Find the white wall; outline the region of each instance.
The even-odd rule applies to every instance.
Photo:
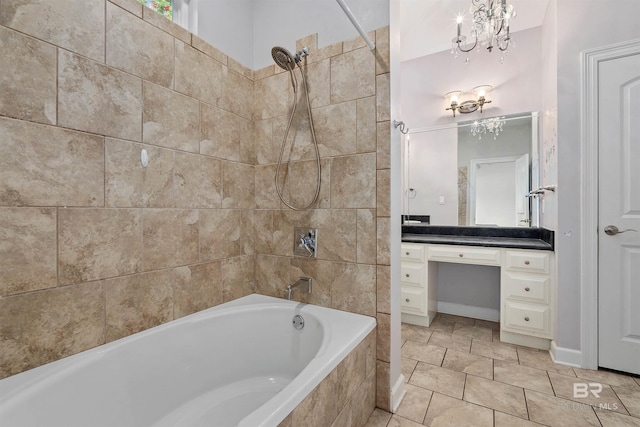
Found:
[[[542,59],[540,26],[539,27],[514,33],[515,47],[501,65],[498,53],[474,52],[470,54],[471,62],[465,65],[464,57],[453,58],[449,50],[403,62],[401,72],[402,120],[411,128],[415,129],[434,125],[473,120],[478,118],[540,110],[542,81],[541,76]],[[447,104],[443,94],[455,90],[470,91],[473,87],[484,84],[492,85],[493,89],[489,96],[493,103],[485,105],[484,113],[457,114],[454,119],[450,111],[445,111]],[[463,96],[462,100],[469,99]]]
[[[438,268],[438,301],[477,307],[487,308],[500,311],[500,267],[481,266],[447,263],[439,263]]]
[[[573,349],[580,349],[580,258],[581,242],[580,229],[582,212],[580,211],[581,197],[580,161],[582,143],[580,110],[581,76],[580,51],[640,38],[640,27],[638,21],[640,14],[640,0],[620,0],[613,2],[606,0],[557,0],[557,53],[558,157],[558,233],[556,246],[558,265],[558,346]]]
[[[257,70],[273,63],[270,52],[273,46],[281,46],[295,52],[295,44],[296,40],[318,32],[318,46],[323,47],[344,40],[360,36],[335,0],[254,0],[254,30],[253,53],[253,68]],[[367,31],[371,31],[389,24],[389,0],[346,0],[347,4],[362,26]]]
[[[254,70],[273,64],[270,51],[273,46],[282,46],[294,52],[296,40],[318,32],[318,46],[322,47],[347,39],[358,37],[358,33],[335,0],[183,0],[192,9],[197,8],[197,34],[242,64]],[[389,24],[389,0],[346,0],[347,4],[366,31],[371,31]]]
[[[197,4],[197,35],[204,39],[223,52],[247,67],[253,70],[254,14],[254,0],[192,0],[188,3]]]

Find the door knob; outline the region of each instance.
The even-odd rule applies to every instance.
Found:
[[[609,225],[604,228],[604,232],[608,235],[614,235],[626,232],[628,231],[637,232],[637,230],[633,229],[619,230],[617,226],[613,225]]]

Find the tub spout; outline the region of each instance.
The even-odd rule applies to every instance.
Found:
[[[285,291],[286,298],[289,300],[291,299],[291,296],[294,290],[300,287],[307,286],[307,292],[310,294],[312,291],[312,279],[309,277],[300,277],[295,283],[288,285]]]

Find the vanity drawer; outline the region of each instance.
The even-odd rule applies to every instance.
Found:
[[[541,336],[550,337],[550,324],[549,320],[550,314],[550,310],[548,306],[538,305],[531,305],[510,301],[506,301],[504,306],[505,310],[504,317],[504,330],[512,329],[519,330]]]
[[[543,273],[549,273],[549,254],[544,252],[535,251],[519,251],[507,250],[506,253],[505,267],[510,270],[516,270]]]
[[[416,244],[407,244],[403,243],[401,246],[401,259],[415,261],[420,262],[424,262],[424,249],[425,249],[424,245]]]
[[[426,302],[425,293],[424,289],[401,287],[401,311],[406,312],[420,314],[424,314],[426,310]]]
[[[401,262],[401,282],[406,283],[412,284],[420,286],[424,286],[425,280],[425,265],[416,263],[409,263]]]
[[[549,302],[549,286],[550,280],[548,275],[536,274],[530,274],[504,271],[502,279],[503,283],[502,290],[503,294],[503,298],[514,298],[532,302],[545,304]]]
[[[500,250],[497,249],[462,246],[447,246],[431,245],[428,249],[428,261],[439,261],[457,263],[465,263],[483,265],[500,265]]]

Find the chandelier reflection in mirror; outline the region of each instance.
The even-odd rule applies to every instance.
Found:
[[[504,62],[504,57],[512,43],[509,30],[510,20],[516,17],[516,12],[512,5],[507,4],[507,0],[471,0],[471,6],[469,12],[471,16],[471,30],[470,37],[474,38],[474,43],[468,47],[467,37],[462,34],[462,26],[464,19],[463,15],[459,15],[456,20],[457,26],[457,35],[452,40],[452,53],[457,58],[460,52],[467,53],[466,63],[470,63],[468,52],[472,51],[479,44],[485,47],[491,53],[496,46],[502,53],[500,62]]]
[[[475,120],[471,126],[471,134],[474,136],[478,136],[478,139],[481,140],[483,134],[492,134],[495,141],[498,135],[503,131],[503,126],[505,122],[505,117],[503,116],[501,117],[496,117],[485,119],[479,121]]]

